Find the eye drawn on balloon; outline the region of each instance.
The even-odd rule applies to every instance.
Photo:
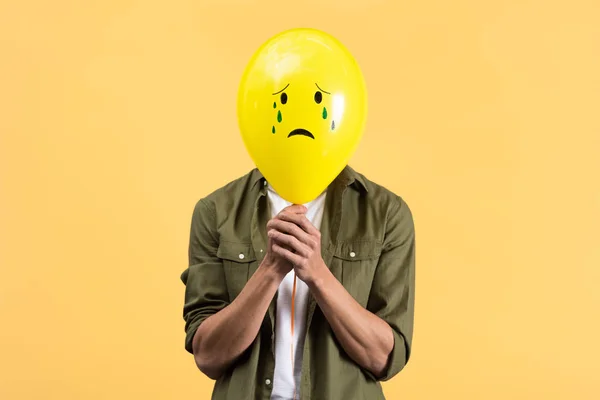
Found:
[[[274,93],[272,93],[272,95],[276,95],[281,94],[280,96],[280,100],[281,104],[286,104],[288,99],[288,98],[287,94],[283,91],[285,91],[289,85],[289,82],[284,88]],[[281,110],[278,110],[277,115],[277,122],[280,123],[282,122],[282,117]],[[276,130],[274,124],[272,127],[272,133],[275,134]],[[273,108],[275,109],[277,108],[277,104],[276,100],[273,104]]]
[[[322,92],[320,91],[316,91],[314,97],[315,102],[318,104],[320,104],[322,100]]]
[[[314,96],[314,100],[316,104],[320,104],[322,101],[323,97],[323,93],[330,95],[331,93],[326,91],[319,87],[319,86],[316,82],[315,84],[319,90],[315,92]],[[322,117],[323,119],[327,119],[328,113],[326,108],[324,105],[322,112]],[[331,125],[331,130],[335,130],[335,122],[336,121],[332,120]]]

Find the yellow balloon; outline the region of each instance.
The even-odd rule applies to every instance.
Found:
[[[366,119],[367,101],[365,82],[361,71],[356,61],[346,48],[335,38],[319,30],[302,28],[289,30],[275,36],[262,45],[253,56],[245,70],[239,87],[237,108],[240,131],[246,148],[257,167],[281,197],[295,204],[304,204],[318,197],[345,167],[361,139]]]

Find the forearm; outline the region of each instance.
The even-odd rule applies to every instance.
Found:
[[[329,270],[325,267],[319,277],[309,284],[311,291],[329,323],[336,337],[346,352],[357,364],[370,371],[376,376],[381,376],[386,368],[389,355],[394,345],[393,333],[390,326],[383,320],[364,308],[350,295],[339,281],[333,276]]]
[[[199,369],[212,379],[217,379],[227,368],[231,363],[249,347],[256,337],[271,301],[283,277],[271,268],[259,266],[235,300],[227,307],[206,319],[200,326],[194,335],[193,344],[194,356]]]

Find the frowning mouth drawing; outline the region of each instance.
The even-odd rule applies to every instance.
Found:
[[[314,139],[314,138],[313,134],[309,131],[308,130],[299,128],[300,129],[295,129],[288,134],[288,138],[295,136],[301,135],[302,136],[306,136],[310,138]]]

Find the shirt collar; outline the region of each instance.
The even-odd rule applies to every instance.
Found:
[[[368,192],[368,189],[366,180],[363,176],[347,165],[334,180],[333,183],[342,185],[343,186],[354,186],[360,190],[363,190],[364,192]],[[252,188],[253,187],[260,183],[261,187],[262,188],[266,189],[267,184],[266,180],[258,168],[254,168],[252,172],[251,181]]]
[[[364,192],[368,192],[368,188],[366,180],[363,176],[347,165],[342,171],[336,178],[333,182],[339,182],[339,184],[346,186],[353,186],[360,190],[363,190]]]

